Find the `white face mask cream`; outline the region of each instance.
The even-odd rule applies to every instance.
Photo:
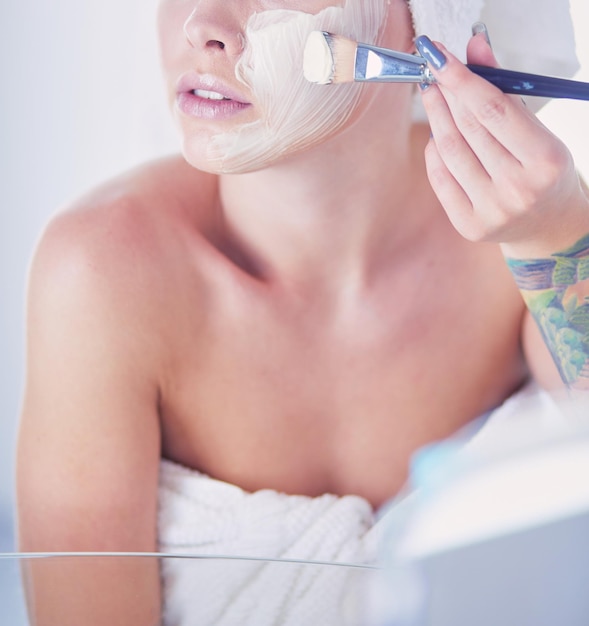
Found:
[[[350,116],[362,93],[363,85],[351,83],[326,87],[308,82],[303,76],[303,53],[307,37],[313,30],[322,30],[367,43],[375,43],[386,16],[389,0],[347,0],[343,6],[327,8],[315,15],[293,10],[269,10],[253,14],[246,26],[246,48],[236,67],[237,78],[251,89],[261,112],[258,120],[231,131],[212,136],[207,156],[218,173],[242,173],[262,168],[284,156],[319,142],[339,128]]]

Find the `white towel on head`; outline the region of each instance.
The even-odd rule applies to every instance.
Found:
[[[416,36],[426,35],[433,40],[442,42],[448,49],[461,59],[465,61],[466,45],[470,37],[472,24],[481,19],[481,14],[484,4],[484,0],[409,0],[409,5],[412,15],[414,28]]]
[[[442,42],[450,51],[462,60],[466,61],[466,46],[471,34],[471,27],[474,22],[481,21],[487,25],[494,53],[503,68],[562,77],[571,77],[579,68],[575,47],[574,33],[568,0],[409,0],[416,35],[426,34],[433,40]],[[528,98],[527,103],[534,110],[538,110],[547,99]],[[417,119],[424,119],[425,115],[420,100],[416,100],[414,115]]]

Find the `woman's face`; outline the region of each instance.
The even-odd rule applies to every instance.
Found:
[[[188,162],[200,169],[217,173],[240,173],[263,168],[295,152],[315,144],[333,133],[343,125],[357,105],[363,88],[359,83],[328,86],[309,84],[302,75],[303,50],[308,34],[314,30],[323,30],[368,43],[375,43],[386,22],[389,0],[215,0],[161,0],[158,20],[162,62],[172,107],[183,136],[183,153]],[[391,0],[396,11],[403,9],[405,23],[408,11],[402,0]]]

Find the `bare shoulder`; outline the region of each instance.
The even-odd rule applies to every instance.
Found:
[[[48,225],[37,248],[32,267],[30,282],[33,293],[39,290],[64,302],[76,298],[87,307],[95,307],[101,303],[116,308],[118,319],[134,318],[136,327],[144,313],[163,303],[171,272],[182,260],[178,258],[184,235],[198,230],[207,219],[207,210],[215,191],[215,178],[196,171],[180,158],[173,157],[144,165],[98,187],[55,216]]]
[[[87,263],[80,266],[75,262],[77,269],[86,269],[96,261],[101,261],[101,266],[106,270],[114,264],[119,270],[123,264],[139,260],[138,255],[146,255],[140,260],[149,261],[165,242],[165,238],[172,229],[192,226],[198,230],[200,221],[206,221],[208,207],[217,187],[215,177],[196,171],[179,158],[173,157],[141,166],[99,186],[56,215],[45,230],[37,253],[44,261],[65,262],[72,260],[71,255],[85,255]]]
[[[168,159],[136,169],[96,189],[53,219],[40,240],[30,271],[27,322],[27,374],[19,437],[18,472],[20,507],[20,535],[24,546],[33,549],[123,549],[151,550],[155,548],[156,493],[161,441],[158,404],[160,382],[171,321],[167,315],[183,259],[181,237],[207,217],[207,200],[214,191],[214,180],[188,171],[179,159]],[[85,510],[84,516],[72,515],[77,510]]]

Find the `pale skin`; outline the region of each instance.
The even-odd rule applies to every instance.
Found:
[[[432,87],[422,94],[435,139],[426,126],[411,126],[410,86],[376,86],[344,129],[304,152],[288,154],[263,170],[231,176],[208,172],[202,150],[211,134],[257,117],[255,101],[237,118],[223,121],[181,118],[185,155],[148,164],[97,189],[51,222],[37,250],[30,277],[27,384],[19,442],[18,478],[20,550],[26,551],[157,551],[157,479],[161,456],[251,491],[264,488],[313,496],[326,493],[362,495],[377,507],[397,493],[406,479],[409,456],[421,445],[447,436],[508,397],[532,375],[550,389],[563,384],[502,255],[523,258],[551,255],[589,232],[589,204],[567,150],[516,100],[497,92],[450,57],[439,78],[443,88]],[[158,624],[161,598],[157,563],[145,561],[125,565],[104,563],[100,570],[79,564],[56,570],[32,569],[29,591],[34,624]],[[193,65],[206,68],[249,99],[232,74],[240,49],[241,29],[258,2],[204,1],[187,39],[182,31],[188,4],[162,0],[160,15],[163,63],[172,101],[178,73]],[[410,19],[404,1],[392,0],[382,43],[399,50],[413,51]],[[492,54],[480,34],[469,45],[469,61],[492,65]],[[315,12],[331,3],[314,1],[293,8]],[[524,164],[516,177],[510,159]]]

